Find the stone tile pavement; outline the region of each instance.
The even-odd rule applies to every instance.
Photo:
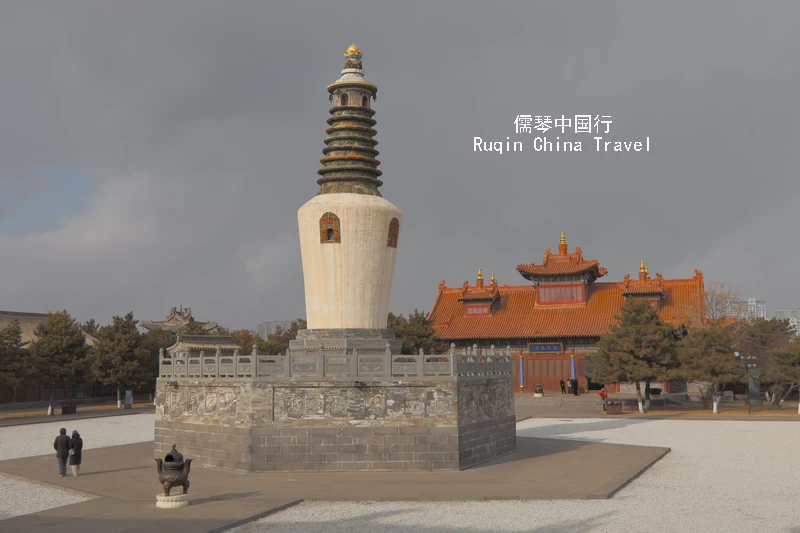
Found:
[[[95,500],[1,521],[0,530],[10,533],[38,533],[57,529],[61,533],[132,533],[171,530],[189,533],[217,532],[285,508],[303,500],[334,501],[404,501],[594,499],[608,498],[667,453],[669,448],[632,446],[578,441],[517,437],[518,451],[484,466],[462,471],[438,472],[345,472],[249,474],[209,468],[194,468],[191,473],[190,506],[185,508],[167,510],[155,508],[155,496],[160,491],[153,454],[153,443],[143,443],[89,450],[85,451],[81,477],[57,478],[55,457],[49,456],[0,461],[0,472],[35,482],[51,484],[98,496]]]

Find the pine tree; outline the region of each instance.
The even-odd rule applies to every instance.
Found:
[[[143,372],[150,376],[153,383],[158,375],[158,369],[159,353],[161,349],[166,349],[175,344],[177,335],[165,329],[155,328],[147,332],[141,336],[141,346],[149,352],[143,363]]]
[[[678,349],[680,368],[678,374],[687,381],[702,382],[707,382],[711,384],[710,394],[713,395],[715,413],[718,401],[717,391],[720,385],[728,383],[741,382],[744,376],[744,370],[742,364],[736,359],[735,354],[740,341],[740,337],[729,319],[708,319],[703,326],[697,326],[689,328],[688,335],[681,340]]]
[[[673,327],[663,323],[654,308],[646,301],[628,300],[623,304],[620,315],[616,316],[617,323],[611,325],[610,334],[602,336],[597,345],[599,351],[592,359],[593,380],[606,383],[629,382],[636,382],[637,398],[640,412],[644,412],[641,385],[642,380],[649,385],[650,381],[667,379],[678,365]]]
[[[258,346],[259,353],[267,353],[267,342],[263,340],[259,337],[251,334],[250,330],[243,329],[231,332],[229,336],[233,337],[234,341],[240,348],[242,354],[251,354],[253,345]]]
[[[81,329],[88,334],[92,336],[95,336],[99,328],[98,324],[96,323],[95,319],[91,319],[81,324]]]
[[[428,354],[432,348],[436,353],[441,353],[447,350],[448,344],[437,337],[433,325],[434,321],[427,312],[416,309],[408,316],[389,314],[387,322],[387,328],[393,331],[397,339],[402,342],[401,354],[417,354],[421,348]]]
[[[92,375],[92,359],[89,346],[85,343],[85,337],[78,323],[65,311],[50,313],[46,321],[36,326],[34,332],[36,339],[31,348],[38,376],[42,383],[51,385],[50,412],[52,415],[56,384],[68,386],[88,382]]]
[[[26,384],[29,378],[34,374],[33,361],[30,353],[24,346],[22,340],[22,332],[19,322],[15,320],[0,331],[0,386],[12,387],[12,404],[16,399],[16,388]]]
[[[772,406],[777,409],[783,401],[795,387],[800,387],[800,340],[796,339],[787,346],[774,350],[768,363],[761,376],[761,382],[770,385],[772,396]],[[800,402],[797,409],[800,415]]]
[[[297,320],[293,321],[287,330],[282,330],[279,326],[276,331],[268,336],[267,342],[265,344],[265,353],[275,355],[285,354],[288,349],[290,340],[295,340],[300,330],[307,329],[307,325],[306,320],[298,318]]]
[[[117,390],[117,404],[121,407],[121,389],[122,385],[133,386],[145,385],[152,377],[152,369],[149,363],[150,351],[142,344],[142,337],[137,328],[138,321],[134,320],[133,313],[130,312],[123,317],[115,316],[111,325],[100,328],[97,335],[98,343],[95,347],[96,356],[95,365],[95,370],[98,380],[105,385],[115,385]]]

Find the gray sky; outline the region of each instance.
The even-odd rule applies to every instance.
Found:
[[[161,319],[173,305],[191,306],[195,317],[253,330],[258,322],[305,316],[296,211],[314,195],[329,106],[325,87],[339,77],[345,48],[354,42],[363,50],[365,76],[379,87],[376,115],[384,195],[404,212],[391,308],[397,313],[432,307],[440,279],[452,286],[474,278],[478,266],[504,284],[526,284],[514,269],[518,263],[540,262],[545,248],[557,249],[559,233],[608,268],[610,281],[637,272],[640,259],[666,277],[690,277],[700,268],[708,281],[726,281],[746,297],[766,298],[768,308],[800,307],[798,228],[798,61],[800,37],[792,34],[800,13],[798,2],[501,2],[403,2],[111,1],[32,2],[27,0],[0,3],[0,241],[3,251],[0,309],[42,313],[64,307],[81,321],[93,317],[103,323],[132,309],[138,319]],[[596,154],[591,136],[583,133],[583,154],[536,153],[529,134],[515,135],[513,121],[517,115],[611,115],[610,140],[651,140],[648,154]],[[472,139],[525,141],[522,154],[473,153]]]

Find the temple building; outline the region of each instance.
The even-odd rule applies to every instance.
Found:
[[[48,313],[34,313],[6,311],[0,311],[0,329],[4,328],[12,324],[14,321],[18,322],[22,331],[22,343],[27,346],[32,342],[36,340],[35,332],[36,326],[45,322],[48,317]],[[82,330],[85,339],[87,344],[93,346],[97,343],[97,339],[91,335]]]
[[[601,336],[609,332],[626,299],[643,299],[649,301],[658,311],[662,319],[677,326],[687,322],[693,316],[704,316],[704,284],[702,272],[695,270],[693,278],[665,279],[660,272],[651,278],[647,266],[641,261],[637,279],[626,274],[621,282],[599,282],[608,272],[596,259],[586,260],[580,247],[569,253],[565,237],[562,232],[557,254],[546,249],[542,264],[519,264],[516,269],[531,284],[519,285],[499,285],[493,276],[486,285],[480,269],[474,286],[465,281],[462,287],[449,288],[442,280],[431,315],[437,335],[442,339],[462,347],[489,349],[491,345],[502,346],[510,345],[515,353],[515,390],[533,392],[535,385],[542,385],[545,392],[560,392],[560,379],[577,378],[581,390],[600,389],[604,384],[592,383],[590,365],[594,346]],[[671,382],[663,384],[665,392],[680,392],[685,385]],[[609,392],[626,392],[630,387],[618,384],[611,387]]]
[[[214,322],[196,322],[192,316],[191,308],[187,307],[184,311],[182,304],[180,308],[172,307],[166,319],[162,321],[141,321],[140,326],[148,330],[159,329],[163,329],[171,332],[176,333],[190,324],[194,323],[202,327],[208,332],[213,332],[219,325]]]

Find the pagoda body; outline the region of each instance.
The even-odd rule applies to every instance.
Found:
[[[327,88],[332,103],[321,167],[318,173],[319,193],[298,211],[298,221],[304,278],[307,326],[290,345],[293,352],[323,349],[329,353],[344,352],[345,348],[357,349],[364,353],[382,353],[387,343],[393,352],[399,353],[400,343],[386,327],[402,216],[400,210],[381,196],[376,144],[372,104],[378,88],[364,78],[361,51],[353,44],[345,53],[346,61],[340,78]]]
[[[319,181],[319,193],[298,211],[308,328],[300,331],[285,354],[260,354],[257,345],[239,348],[228,338],[180,337],[175,345],[160,355],[156,398],[155,457],[163,456],[174,443],[196,460],[195,464],[253,472],[286,471],[457,470],[482,464],[517,449],[511,348],[456,353],[455,344],[446,353],[401,353],[401,343],[386,326],[401,222],[401,211],[381,196],[373,114],[371,106],[378,88],[364,79],[359,49],[351,44],[341,78],[327,88],[333,103]],[[495,283],[485,293],[471,296],[490,303],[498,290]]]

